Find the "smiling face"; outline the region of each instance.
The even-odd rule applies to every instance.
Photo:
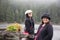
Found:
[[[49,20],[48,18],[44,18],[43,17],[42,22],[46,24],[47,22],[48,24]]]
[[[32,12],[27,14],[29,15],[27,16],[32,17]]]

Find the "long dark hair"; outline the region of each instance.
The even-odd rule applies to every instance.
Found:
[[[29,18],[28,14],[26,14],[26,18]]]
[[[26,18],[30,19],[30,16],[29,18],[28,14],[26,14]],[[32,16],[31,19],[32,20],[34,21]]]

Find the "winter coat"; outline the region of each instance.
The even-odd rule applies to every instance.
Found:
[[[39,29],[38,29],[37,34],[38,34],[37,40],[52,40],[52,37],[53,37],[53,28],[51,24],[46,24],[43,29],[41,30],[41,32],[39,33],[39,29],[41,29],[42,26],[40,25]],[[38,33],[39,33],[39,34]]]
[[[26,18],[25,23],[25,27],[26,29],[24,30],[30,34],[34,34],[34,20],[32,19]]]

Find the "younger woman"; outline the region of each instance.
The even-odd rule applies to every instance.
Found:
[[[34,34],[34,21],[32,17],[32,10],[27,10],[25,13],[26,17],[25,24],[25,29],[26,27],[25,32],[26,32],[30,34],[30,35]],[[35,39],[29,38],[29,40],[33,40]]]

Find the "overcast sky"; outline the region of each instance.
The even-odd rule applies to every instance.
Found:
[[[24,3],[37,3],[42,4],[40,3],[48,4],[53,3],[58,1],[56,0],[9,0],[10,3],[17,4],[18,2],[18,4],[22,2],[22,3],[26,4]]]
[[[10,0],[13,2],[39,2],[43,3],[48,2],[56,2],[58,0]]]
[[[12,0],[17,2],[22,1],[26,1],[24,2],[28,1],[32,1],[41,2],[56,2],[58,0]]]
[[[36,5],[39,4],[37,5],[42,4],[47,4],[47,5],[57,2],[59,0],[7,0],[9,1],[5,0],[6,1],[3,0],[1,1],[5,1],[2,3],[6,2],[5,3],[7,2],[14,5],[26,4],[34,4]]]

